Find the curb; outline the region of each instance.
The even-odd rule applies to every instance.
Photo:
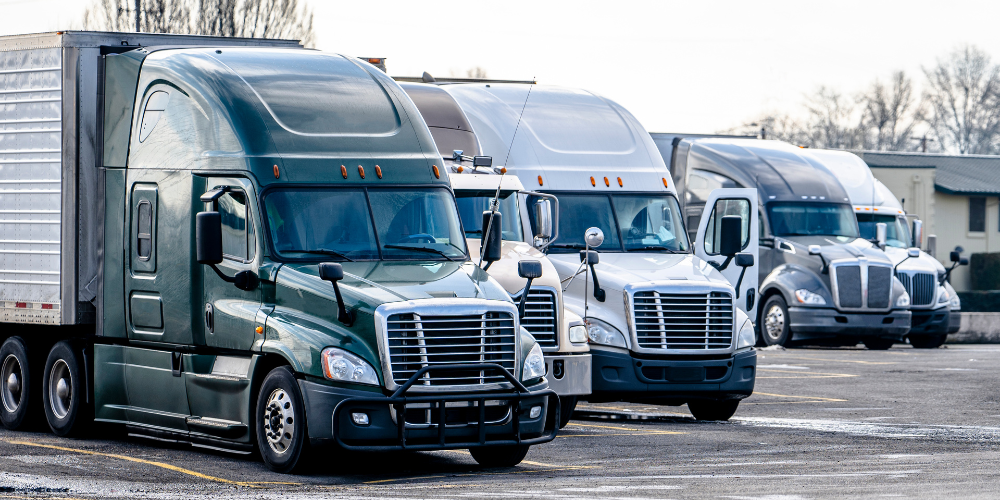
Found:
[[[1000,313],[986,312],[962,312],[960,332],[948,335],[947,344],[1000,344]]]

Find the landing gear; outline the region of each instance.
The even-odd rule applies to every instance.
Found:
[[[524,458],[529,450],[530,446],[526,445],[511,445],[509,446],[493,446],[473,448],[469,450],[473,458],[481,465],[485,467],[512,467],[518,465]]]
[[[700,421],[728,421],[735,413],[739,404],[739,400],[696,400],[687,402],[689,409],[694,417]]]
[[[37,403],[33,397],[37,381],[33,380],[32,366],[28,356],[28,351],[22,339],[18,337],[10,337],[0,347],[0,404],[0,421],[6,429],[15,430],[24,427],[26,418]]]
[[[256,413],[256,429],[258,448],[265,463],[272,471],[286,473],[297,471],[305,465],[309,443],[305,415],[305,409],[299,387],[289,367],[282,366],[274,369],[265,377],[258,394]]]
[[[83,371],[83,356],[67,341],[56,343],[50,351],[44,368],[43,389],[42,399],[46,418],[53,433],[59,436],[68,436],[78,433],[88,422],[90,413],[82,408],[86,405],[85,385]]]

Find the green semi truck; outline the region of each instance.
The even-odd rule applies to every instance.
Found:
[[[406,450],[467,449],[483,465],[508,466],[520,463],[530,446],[555,438],[559,397],[547,387],[542,349],[522,326],[519,310],[505,290],[470,259],[455,199],[426,123],[398,85],[368,63],[336,54],[302,50],[296,42],[120,33],[62,32],[0,38],[0,364],[0,422],[14,430],[43,415],[54,434],[77,435],[92,420],[126,425],[130,433],[243,453],[258,451],[270,469],[289,473],[305,463],[310,450],[327,443],[348,450]],[[528,285],[542,267],[519,265]]]

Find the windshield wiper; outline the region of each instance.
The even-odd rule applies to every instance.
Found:
[[[575,243],[567,243],[565,244],[552,244],[548,246],[551,248],[557,248],[578,249],[586,249],[586,245]]]
[[[388,244],[384,244],[382,248],[399,249],[421,251],[427,252],[436,253],[444,257],[450,261],[456,260],[444,252],[435,248],[419,246],[411,246]]]
[[[687,252],[675,250],[664,246],[649,245],[641,247],[633,248],[627,248],[625,252],[646,251],[651,251],[656,250],[661,251],[665,251],[672,254],[686,254]]]
[[[331,250],[325,249],[315,249],[309,250],[300,249],[296,250],[281,250],[281,252],[302,253],[309,254],[326,255],[338,257],[345,260],[350,262],[354,262],[354,260],[339,252]]]

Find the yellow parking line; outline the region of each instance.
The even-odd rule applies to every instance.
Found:
[[[368,481],[360,484],[376,484],[394,482],[442,478],[465,477],[469,477],[489,475],[503,475],[520,474],[545,473],[559,471],[566,471],[595,468],[595,466],[564,466],[564,467],[544,469],[540,470],[520,470],[501,472],[485,472],[458,474],[427,476],[415,476],[387,479]]]
[[[248,482],[231,480],[208,475],[180,467],[160,462],[141,459],[124,455],[106,453],[37,443],[27,441],[13,440],[7,440],[9,444],[37,447],[96,456],[112,458],[158,467],[207,480],[228,484],[243,486],[253,486],[261,484],[272,484],[299,485],[302,483],[284,482]]]
[[[759,395],[766,396],[783,398],[804,399],[814,400],[818,401],[827,402],[845,402],[849,400],[843,399],[829,398],[808,396],[786,395],[758,392],[754,392],[753,395]]]
[[[556,438],[573,437],[599,437],[622,436],[644,436],[669,435],[688,434],[683,432],[661,431],[650,431],[646,432],[616,433],[605,433],[583,434],[559,434]]]

